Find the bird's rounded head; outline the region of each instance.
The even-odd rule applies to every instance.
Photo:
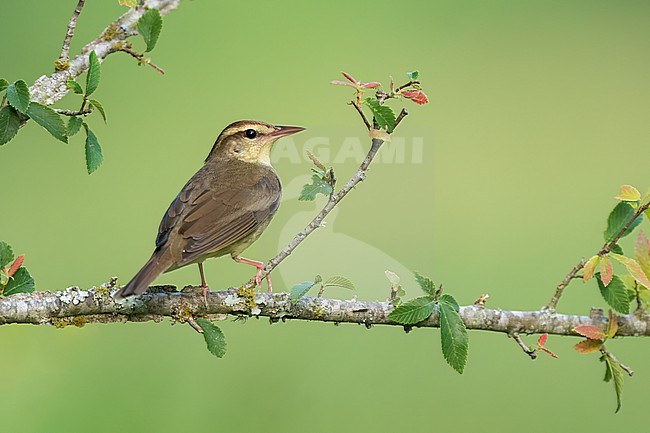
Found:
[[[305,128],[293,126],[284,126],[274,125],[263,122],[251,120],[240,120],[229,125],[220,133],[205,162],[218,158],[230,158],[252,163],[257,163],[271,166],[270,157],[270,151],[272,146],[279,138],[294,134],[304,130]]]

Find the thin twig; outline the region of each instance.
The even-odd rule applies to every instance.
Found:
[[[58,109],[54,109],[54,111],[61,115],[68,116],[77,116],[84,115],[92,113],[91,109],[76,110]]]
[[[360,107],[356,102],[352,101],[349,104],[353,106],[359,114],[367,128],[369,130],[372,128],[371,125]]]
[[[576,274],[583,268],[586,262],[583,258],[565,277],[556,287],[555,293],[553,297],[546,308],[550,310],[551,309],[555,309],[560,298],[564,290],[571,280],[575,278]]]
[[[630,219],[617,233],[612,240],[605,243],[597,255],[602,256],[609,253],[611,250],[625,233],[636,219],[638,217],[646,210],[650,207],[650,201],[638,207]],[[586,260],[582,259],[558,285],[552,299],[544,309],[551,311],[555,310],[558,302],[563,293],[564,290],[569,283],[586,264]]]
[[[420,81],[414,80],[412,80],[400,86],[396,89],[395,88],[395,93],[397,93],[404,89],[413,85],[419,85],[420,83]]]
[[[105,28],[102,33],[83,47],[80,54],[69,60],[69,67],[65,70],[57,71],[48,76],[44,75],[38,78],[29,89],[31,99],[44,105],[51,105],[60,100],[70,91],[65,85],[67,80],[74,79],[86,71],[89,66],[88,58],[90,51],[94,51],[100,61],[104,59],[109,55],[118,51],[120,46],[128,38],[137,34],[136,28],[138,20],[146,10],[154,8],[158,10],[162,16],[177,8],[181,0],[145,0],[143,6],[145,7],[131,8]]]
[[[508,335],[514,339],[524,352],[526,354],[532,359],[536,359],[537,355],[535,351],[530,349],[524,342],[521,338],[517,332],[513,332]]]
[[[630,377],[634,375],[634,371],[629,367],[621,362],[615,355],[608,351],[603,348],[602,347],[601,352],[602,353],[618,364]]]
[[[408,111],[404,108],[402,108],[396,119],[393,129],[394,132],[394,130],[408,114]]]
[[[150,61],[150,59],[145,59],[144,54],[133,51],[129,46],[125,44],[125,45],[118,50],[129,54],[133,57],[138,60],[139,64],[145,64],[151,66],[155,70],[160,73],[164,75],[165,74],[164,70]]]
[[[195,330],[199,333],[203,333],[204,332],[203,330],[198,324],[193,317],[190,316],[185,319],[188,324]]]
[[[271,272],[276,266],[290,255],[297,247],[303,241],[315,230],[320,227],[324,219],[353,188],[366,177],[366,172],[384,141],[383,140],[372,138],[370,150],[356,172],[337,193],[331,195],[323,208],[302,231],[297,234],[284,249],[268,262],[261,275],[264,276]],[[363,122],[368,126],[367,119],[362,115]],[[403,112],[402,118],[408,114],[404,109]],[[354,105],[360,113],[358,106]]]
[[[61,52],[58,60],[55,62],[56,70],[64,70],[68,68],[69,64],[69,53],[71,40],[73,36],[77,21],[86,0],[79,0],[75,9],[72,15],[68,24],[66,34],[62,46]]]

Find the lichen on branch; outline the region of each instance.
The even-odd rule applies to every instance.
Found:
[[[50,75],[44,75],[38,78],[29,89],[32,100],[45,105],[51,105],[64,97],[69,90],[65,83],[79,76],[89,68],[88,55],[93,50],[97,55],[98,59],[102,60],[110,54],[121,50],[126,39],[137,34],[136,28],[139,18],[149,9],[155,8],[159,11],[160,15],[164,15],[177,8],[181,0],[146,0],[143,6],[132,8],[106,27],[98,37],[84,46],[79,54],[68,61],[67,67],[56,71]]]
[[[389,302],[333,299],[314,297],[304,297],[293,303],[288,292],[270,293],[256,293],[251,290],[233,289],[209,292],[206,305],[200,292],[189,286],[182,291],[176,291],[174,286],[155,286],[139,297],[116,301],[111,297],[114,283],[85,290],[73,287],[57,292],[43,291],[19,294],[0,298],[0,324],[30,324],[64,326],[97,323],[160,321],[167,317],[179,321],[185,321],[191,317],[205,317],[212,318],[216,315],[223,315],[267,317],[273,322],[291,319],[297,320],[362,324],[367,326],[378,325],[403,326],[389,319],[388,315],[394,308]],[[510,334],[516,333],[521,334],[545,333],[558,335],[579,336],[575,329],[578,325],[605,326],[608,318],[599,310],[595,310],[588,316],[558,314],[545,311],[511,311],[485,308],[479,305],[461,306],[459,314],[468,329],[489,331]],[[650,336],[650,318],[646,316],[640,318],[631,314],[617,317],[619,327],[616,336]],[[413,327],[439,327],[439,316],[435,311],[430,317]]]

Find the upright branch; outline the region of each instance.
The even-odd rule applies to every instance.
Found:
[[[79,0],[70,20],[68,24],[60,55],[58,59],[55,63],[55,70],[60,71],[65,70],[69,65],[69,53],[71,41],[73,36],[77,21],[86,0]]]
[[[626,222],[614,235],[611,239],[606,241],[596,255],[602,257],[610,253],[615,247],[620,239],[627,234],[629,230],[632,226],[643,213],[650,208],[650,201],[638,206],[633,214]],[[557,286],[554,294],[550,301],[544,308],[550,311],[554,311],[565,289],[571,281],[577,277],[579,271],[583,269],[587,263],[583,258],[578,263],[564,278]]]
[[[384,142],[382,139],[374,138],[371,141],[371,146],[366,156],[355,173],[338,192],[330,195],[326,203],[322,209],[303,230],[294,237],[285,248],[280,251],[275,257],[268,261],[263,273],[265,275],[272,271],[275,267],[285,259],[314,231],[320,227],[325,218],[356,185],[365,179],[367,170]],[[368,121],[358,105],[353,100],[352,104],[360,115],[367,128],[371,129]],[[400,114],[400,121],[408,114],[404,108]]]
[[[334,181],[328,181],[331,192],[323,208],[302,231],[297,234],[284,249],[268,262],[263,272],[264,277],[292,253],[302,241],[321,225],[324,219],[356,185],[365,179],[367,170],[384,142],[390,139],[390,135],[408,114],[407,109],[402,109],[396,118],[391,109],[382,105],[389,99],[402,97],[412,100],[420,105],[429,101],[420,89],[419,82],[412,79],[406,84],[395,89],[391,79],[389,92],[377,90],[374,98],[368,98],[364,101],[370,108],[373,114],[372,123],[368,120],[361,107],[363,91],[370,89],[375,89],[380,86],[380,82],[364,82],[354,79],[351,75],[344,72],[345,81],[333,80],[332,84],[342,85],[355,89],[355,98],[348,103],[355,108],[371,137],[371,145],[366,156],[355,173],[338,192],[334,192]],[[325,167],[312,157],[313,162],[325,173]],[[328,172],[333,180],[333,172],[331,168]],[[409,78],[414,74],[418,72],[409,73]]]

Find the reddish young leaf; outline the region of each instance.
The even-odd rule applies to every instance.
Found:
[[[12,277],[15,273],[21,266],[23,262],[24,258],[24,254],[20,256],[16,257],[12,264],[9,267],[6,273],[8,277]]]
[[[349,74],[345,72],[342,72],[342,75],[348,80],[352,83],[357,83],[357,80],[355,79]]]
[[[538,339],[538,345],[541,347],[543,347],[546,343],[548,336],[547,332],[543,334],[541,334]]]
[[[541,347],[540,350],[541,350],[554,358],[558,358],[558,356],[554,353],[548,349],[544,347]]]
[[[411,100],[415,103],[419,105],[423,105],[429,102],[425,93],[419,90],[404,90],[400,92],[403,96]]]
[[[364,88],[368,89],[375,88],[380,86],[380,82],[371,82],[365,83],[357,80],[349,74],[343,71],[342,74],[349,82],[342,81],[336,80],[331,81],[332,84],[341,85],[347,86],[355,88]]]
[[[601,329],[595,326],[589,325],[579,325],[574,328],[574,331],[583,336],[593,340],[599,340],[603,338],[605,334]]]
[[[355,85],[350,83],[338,80],[333,80],[332,79],[331,84],[340,85],[342,85],[354,88],[356,87]]]
[[[600,262],[600,275],[602,283],[607,287],[613,279],[613,270],[611,262],[606,254],[604,255]]]
[[[588,340],[583,340],[574,345],[574,349],[579,353],[584,354],[592,353],[598,351],[602,347],[602,343],[600,340],[586,339]]]

